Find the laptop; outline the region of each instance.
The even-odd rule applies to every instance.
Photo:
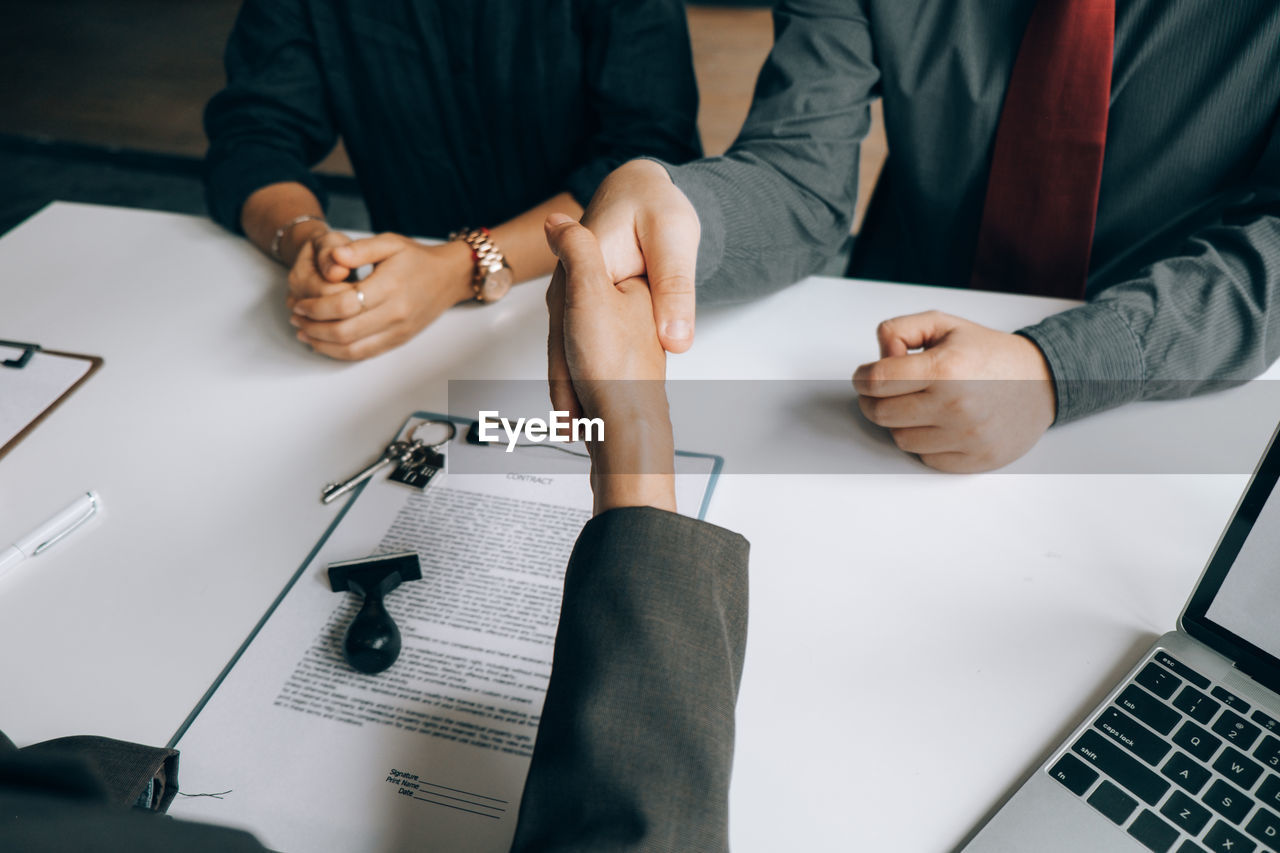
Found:
[[[1128,675],[962,849],[970,853],[1280,853],[1280,488],[1280,433],[1278,429],[1179,618],[1177,630],[1162,636]]]

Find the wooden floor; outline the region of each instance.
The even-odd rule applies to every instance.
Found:
[[[206,147],[200,118],[204,103],[223,83],[221,53],[240,2],[235,0],[0,0],[0,107],[0,133],[100,144],[109,146],[200,156]],[[722,153],[731,143],[747,114],[755,79],[773,40],[769,10],[718,6],[690,6],[689,21],[702,103],[699,120],[707,154]],[[863,147],[861,210],[886,152],[878,115],[875,129]],[[340,148],[320,167],[327,172],[349,173],[350,165]]]

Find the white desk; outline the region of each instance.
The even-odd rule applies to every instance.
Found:
[[[86,488],[102,492],[105,517],[0,582],[0,727],[21,744],[67,734],[96,733],[156,744],[167,741],[337,512],[317,501],[322,484],[359,467],[412,409],[443,409],[449,378],[538,378],[544,375],[545,315],[540,286],[524,285],[497,306],[455,309],[407,346],[366,363],[340,364],[296,344],[283,307],[281,272],[251,247],[198,218],[57,203],[0,240],[0,336],[104,356],[104,369],[0,463],[0,541],[10,542]],[[750,639],[740,704],[731,822],[734,850],[945,850],[957,843],[1160,632],[1170,627],[1245,482],[1245,475],[942,475],[927,473],[865,429],[867,440],[847,450],[877,457],[883,475],[727,476],[717,488],[708,519],[743,533],[752,541]],[[671,361],[673,378],[842,379],[875,355],[874,325],[885,317],[936,307],[1002,328],[1016,328],[1056,309],[1049,300],[815,278],[758,303],[702,313],[695,349]],[[1237,391],[1215,399],[1135,406],[1050,432],[1024,466],[1075,445],[1102,447],[1153,425],[1221,410]],[[1222,427],[1249,458],[1260,452],[1280,412]],[[789,410],[763,410],[751,416],[789,423]]]

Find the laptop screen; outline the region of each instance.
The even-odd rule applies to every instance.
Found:
[[[1280,692],[1280,490],[1275,487],[1280,475],[1280,435],[1279,431],[1246,491],[1184,613],[1182,623],[1188,633],[1235,661],[1241,670],[1273,690]]]

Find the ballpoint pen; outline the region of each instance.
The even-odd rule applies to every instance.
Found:
[[[19,539],[12,545],[0,552],[0,578],[15,565],[28,557],[39,555],[86,523],[100,510],[101,502],[96,492],[87,490],[67,507],[37,527],[29,534]]]

